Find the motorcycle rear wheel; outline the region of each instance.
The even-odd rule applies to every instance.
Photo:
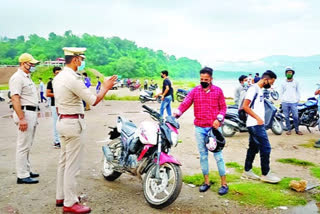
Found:
[[[102,174],[106,180],[110,181],[114,181],[116,179],[121,176],[122,173],[118,172],[113,170],[113,165],[107,161],[106,157],[103,154],[103,161]]]
[[[223,136],[226,137],[232,137],[236,132],[232,127],[232,126],[225,124],[223,124],[221,128]]]
[[[182,185],[182,175],[181,170],[179,166],[171,163],[167,163],[160,166],[160,176],[161,180],[159,185],[155,178],[156,164],[152,165],[144,177],[143,184],[144,196],[149,205],[154,208],[161,209],[173,203],[179,195],[181,191]]]
[[[277,135],[281,135],[283,133],[283,129],[281,124],[275,117],[273,120],[271,129],[274,134]]]

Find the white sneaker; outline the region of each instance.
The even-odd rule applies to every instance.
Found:
[[[278,177],[272,174],[270,170],[269,173],[266,175],[265,176],[263,175],[260,177],[261,181],[269,183],[277,183],[281,181],[282,180]]]
[[[251,168],[249,171],[244,171],[241,177],[243,179],[247,179],[260,180],[260,177],[253,172]]]

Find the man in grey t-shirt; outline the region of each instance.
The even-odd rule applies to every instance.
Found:
[[[286,126],[288,130],[286,134],[291,135],[290,113],[292,113],[293,121],[296,134],[300,135],[304,135],[303,134],[299,129],[299,120],[298,111],[297,107],[300,100],[300,87],[297,81],[293,79],[295,72],[293,69],[288,67],[287,69],[286,67],[285,73],[287,80],[283,83],[282,84],[280,90],[280,95],[283,112],[285,116],[286,124]]]
[[[247,77],[246,75],[241,75],[238,79],[240,84],[238,86],[235,90],[234,97],[234,101],[236,106],[240,106],[239,105],[241,94],[242,92],[247,90],[248,86]]]

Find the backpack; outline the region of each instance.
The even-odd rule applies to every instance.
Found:
[[[247,113],[244,111],[243,106],[243,105],[247,92],[248,89],[244,90],[243,90],[240,95],[239,104],[238,109],[239,119],[245,122],[246,122],[247,118]],[[254,107],[254,103],[258,95],[258,89],[257,89],[252,101],[251,102],[249,107],[252,108]]]

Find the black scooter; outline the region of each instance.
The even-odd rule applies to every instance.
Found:
[[[237,132],[248,132],[248,130],[246,126],[246,121],[242,119],[239,118],[239,113],[238,106],[228,106],[227,113],[226,113],[224,122],[222,126],[221,125],[222,130],[222,134],[226,137],[231,137]],[[281,135],[284,129],[283,125],[284,124],[280,122],[283,121],[284,117],[278,110],[272,120],[271,128],[272,132],[277,135]],[[266,102],[271,102],[269,103],[274,104],[270,101],[266,99]]]

